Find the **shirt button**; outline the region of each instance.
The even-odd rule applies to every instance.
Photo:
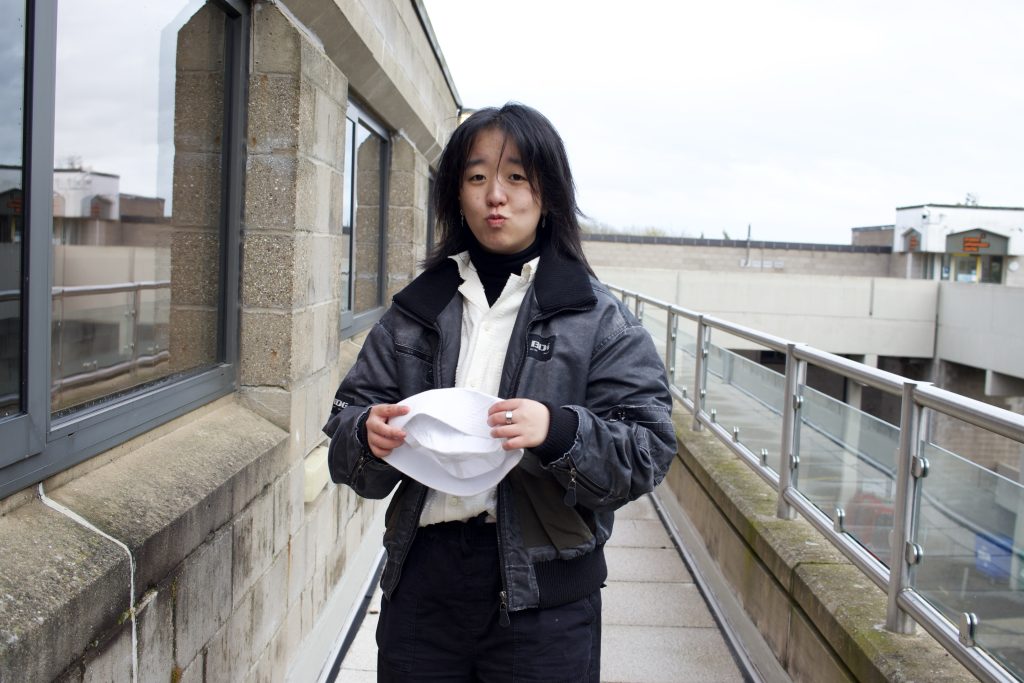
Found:
[[[461,503],[461,499],[458,497],[452,496],[448,498],[449,504],[449,505],[453,506],[457,506]]]

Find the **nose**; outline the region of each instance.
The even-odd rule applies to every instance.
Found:
[[[489,206],[499,206],[504,204],[507,199],[506,193],[498,177],[493,177],[488,184],[486,198],[487,202]]]

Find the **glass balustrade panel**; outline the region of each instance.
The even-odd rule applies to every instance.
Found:
[[[929,462],[928,475],[922,480],[916,541],[923,549],[923,560],[912,570],[912,583],[915,589],[952,622],[959,625],[961,613],[970,612],[978,617],[976,641],[1018,677],[1024,678],[1024,503],[1024,488],[1019,480],[1019,467],[1024,454],[1024,446],[994,434],[988,434],[960,455],[930,443],[920,449]],[[1013,478],[995,472],[989,467],[1010,473]],[[988,462],[989,468],[972,461]],[[993,457],[993,451],[1004,453]]]
[[[899,440],[898,428],[810,387],[804,386],[800,389],[803,400],[796,439],[799,462],[796,479],[798,490],[835,522],[838,508],[844,513],[843,529],[883,563],[889,565],[889,537],[892,529],[895,473],[894,459]]]
[[[743,355],[712,343],[708,357],[707,392],[705,403],[705,412],[715,411],[715,421],[732,434],[739,433],[733,438],[747,448],[759,460],[764,449],[767,465],[774,470],[778,468],[782,421],[781,412],[784,388],[784,377],[777,372],[758,363]]]

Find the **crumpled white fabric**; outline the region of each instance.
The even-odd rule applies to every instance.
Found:
[[[407,435],[404,443],[396,448],[385,458],[386,462],[417,481],[444,493],[459,496],[477,495],[495,486],[523,457],[523,449],[507,451],[502,449],[503,440],[491,437],[487,417],[490,406],[502,399],[470,389],[462,388],[432,389],[409,397],[397,403],[411,407],[408,414],[389,419],[389,424],[403,429]]]

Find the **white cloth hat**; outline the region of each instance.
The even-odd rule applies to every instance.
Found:
[[[490,406],[502,399],[463,387],[430,390],[411,396],[397,404],[411,407],[410,413],[389,419],[389,424],[404,430],[407,436],[404,443],[393,450],[385,459],[388,464],[423,484],[450,495],[473,496],[494,487],[523,457],[523,449],[506,451],[502,449],[503,440],[491,437],[487,417]]]

